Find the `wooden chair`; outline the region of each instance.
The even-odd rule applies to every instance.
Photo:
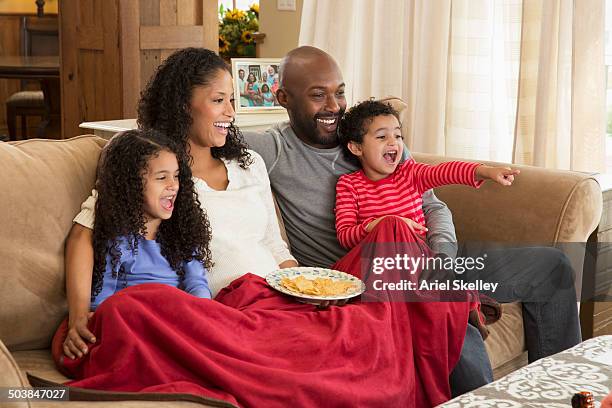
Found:
[[[59,39],[58,22],[57,17],[23,17],[22,22],[22,33],[21,38],[23,55],[30,56],[40,56],[59,55]],[[27,139],[27,116],[40,116],[44,120],[48,118],[49,112],[49,107],[45,102],[43,91],[23,90],[11,95],[6,102],[7,123],[10,140],[17,140],[17,132],[16,125],[18,116],[21,116],[21,134],[23,139]],[[22,82],[22,90],[25,86]]]

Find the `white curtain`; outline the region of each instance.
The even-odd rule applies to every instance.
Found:
[[[602,171],[604,166],[605,98],[603,55],[603,0],[316,0],[304,0],[299,44],[318,46],[337,58],[347,84],[347,96],[350,104],[370,97],[399,96],[409,105],[404,117],[404,133],[412,150],[470,159],[485,159],[578,170]]]
[[[450,156],[472,159],[486,159],[511,163],[514,137],[514,119],[516,115],[516,107],[521,30],[521,0],[492,1],[488,0],[453,0],[451,10],[451,25],[446,114],[445,153]]]
[[[603,0],[529,0],[524,2],[522,12],[523,16],[518,108],[514,157],[515,162],[547,167],[587,171],[605,171],[605,97],[604,36],[604,23],[605,9]]]

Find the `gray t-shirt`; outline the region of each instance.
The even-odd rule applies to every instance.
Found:
[[[345,158],[341,147],[326,149],[315,148],[304,143],[297,137],[287,121],[275,125],[263,133],[245,132],[244,136],[249,146],[261,155],[267,167],[272,189],[276,198],[284,222],[292,253],[302,266],[312,266],[329,267],[348,252],[341,247],[336,237],[334,208],[335,204],[335,186],[340,175],[355,171],[357,167]],[[428,241],[433,250],[454,257],[457,251],[455,232],[451,214],[445,204],[436,198],[431,190],[423,194],[423,207],[428,227]]]

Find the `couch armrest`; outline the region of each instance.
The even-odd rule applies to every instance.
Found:
[[[446,186],[435,189],[436,195],[449,206],[452,212],[458,239],[465,242],[470,241],[524,244],[526,243],[555,244],[561,242],[585,242],[600,222],[602,208],[602,194],[599,185],[591,174],[568,171],[553,170],[521,165],[512,165],[489,162],[481,163],[510,166],[522,170],[511,187],[503,187],[492,182],[486,183],[478,190],[463,186]],[[451,160],[450,158],[426,154],[413,153],[415,160],[426,163],[435,164]]]
[[[22,374],[16,362],[4,344],[0,340],[0,387],[29,387],[29,383]],[[30,407],[29,403],[23,401],[8,404],[12,407]]]
[[[599,185],[592,174],[489,162],[481,162],[486,164],[510,166],[522,170],[511,187],[504,187],[492,182],[486,183],[478,190],[464,186],[446,186],[435,189],[436,195],[447,204],[452,213],[457,235],[457,239],[461,242],[556,246],[567,255],[576,275],[577,298],[581,299],[586,243],[590,234],[595,230],[601,219],[602,207],[602,194]],[[447,157],[415,153],[414,157],[417,161],[432,164],[453,160]]]

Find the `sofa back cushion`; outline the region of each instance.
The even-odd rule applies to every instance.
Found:
[[[93,188],[97,163],[100,152],[106,141],[96,136],[81,136],[68,140],[32,140],[10,143],[0,143],[0,276],[0,338],[11,350],[46,348],[56,328],[67,312],[65,293],[64,264],[64,243],[72,224],[72,220]]]

